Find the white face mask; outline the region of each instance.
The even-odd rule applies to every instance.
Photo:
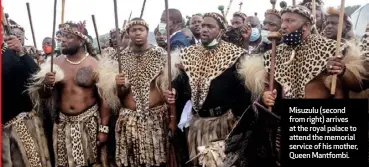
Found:
[[[158,30],[162,35],[166,35],[167,31],[166,33],[166,24],[164,23],[160,23],[158,26]]]
[[[268,38],[268,36],[271,32],[266,30],[262,30],[261,33],[262,38],[262,42],[267,44],[271,44],[271,42]]]
[[[218,43],[217,39],[215,39],[206,46],[208,47],[212,47],[218,44]]]
[[[61,42],[57,42],[56,45],[56,50],[59,50],[61,47]]]
[[[221,36],[223,34],[224,30],[221,30],[218,35],[213,41],[208,44],[207,43],[207,47],[212,47],[218,44],[219,43],[218,40]]]

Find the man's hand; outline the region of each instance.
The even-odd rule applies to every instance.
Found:
[[[170,91],[168,90],[164,92],[164,96],[166,100],[167,103],[170,104],[174,104],[175,102],[176,91],[173,87],[172,90],[173,91]]]
[[[265,91],[263,94],[262,99],[263,103],[268,107],[270,107],[274,106],[276,97],[277,97],[277,92],[275,88],[273,91],[274,92],[269,91]]]
[[[246,26],[247,25],[242,25],[240,29],[242,37],[244,41],[248,41],[251,35],[251,29]]]
[[[343,57],[341,56],[337,56],[333,57],[329,57],[328,59],[327,66],[327,72],[332,75],[336,75],[334,74],[341,75],[343,73],[345,68],[346,68],[343,62],[342,61]]]
[[[107,141],[108,135],[108,134],[100,132],[98,134],[98,140],[97,145],[99,146]]]
[[[116,75],[115,81],[116,79],[116,85],[119,86],[123,86],[125,84],[125,80],[124,73],[119,73],[121,74]]]
[[[17,37],[13,35],[9,35],[11,36],[6,36],[4,39],[4,40],[6,43],[9,49],[16,51],[18,53],[19,53],[20,56],[23,56],[24,55],[21,43]]]
[[[51,86],[52,84],[53,86],[55,82],[55,78],[56,72],[50,72],[46,73],[44,82],[45,84]]]

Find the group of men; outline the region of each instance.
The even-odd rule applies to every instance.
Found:
[[[324,13],[321,0],[316,2],[316,16],[312,16],[312,2],[304,0],[301,4],[284,8],[279,12],[275,8],[265,11],[265,18],[262,26],[256,16],[248,16],[240,12],[235,12],[229,26],[223,14],[215,13],[195,14],[190,18],[188,27],[184,27],[181,11],[174,9],[168,9],[169,17],[163,12],[159,25],[155,30],[157,45],[149,45],[148,40],[149,26],[145,20],[138,18],[131,19],[123,30],[110,30],[110,46],[98,54],[92,46],[92,42],[83,23],[76,24],[69,22],[60,25],[56,34],[59,53],[55,53],[50,47],[54,41],[47,37],[43,42],[44,58],[42,62],[33,58],[34,53],[24,49],[24,30],[18,26],[12,26],[12,33],[5,36],[2,46],[3,72],[3,115],[2,162],[4,167],[95,166],[124,166],[128,167],[149,166],[202,166],[215,167],[226,166],[249,167],[280,167],[280,143],[281,131],[278,121],[264,108],[271,108],[274,114],[279,115],[277,99],[316,98],[320,99],[337,98],[368,98],[368,50],[369,28],[362,39],[355,39],[352,30],[353,26],[349,16],[345,14],[340,48],[340,55],[336,55],[339,9],[331,8]],[[336,90],[333,97],[330,92],[333,75],[337,75]],[[272,60],[272,39],[276,41],[275,60]],[[274,82],[269,84],[269,74],[274,71]],[[272,33],[280,35],[268,38]],[[48,57],[57,54],[52,61]],[[168,64],[168,53],[172,63]],[[275,70],[270,69],[274,61]],[[115,52],[119,46],[121,53]],[[268,89],[272,84],[274,90]],[[167,47],[169,41],[170,51]]]

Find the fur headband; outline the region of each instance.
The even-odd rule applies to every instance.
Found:
[[[310,10],[307,7],[299,5],[295,5],[297,6],[289,6],[281,10],[281,15],[282,15],[287,12],[296,13],[301,15],[305,17],[309,20],[312,25],[314,25],[316,23],[315,18],[312,14]]]
[[[211,17],[215,19],[215,21],[216,19],[219,24],[220,22],[220,28],[225,30],[227,27],[225,23],[225,21],[223,17],[219,14],[215,13],[208,13],[204,14],[203,18],[207,17]]]

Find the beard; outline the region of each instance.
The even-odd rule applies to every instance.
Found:
[[[79,48],[80,47],[71,47],[69,48],[65,48],[61,50],[62,54],[67,55],[73,55],[77,53]]]

